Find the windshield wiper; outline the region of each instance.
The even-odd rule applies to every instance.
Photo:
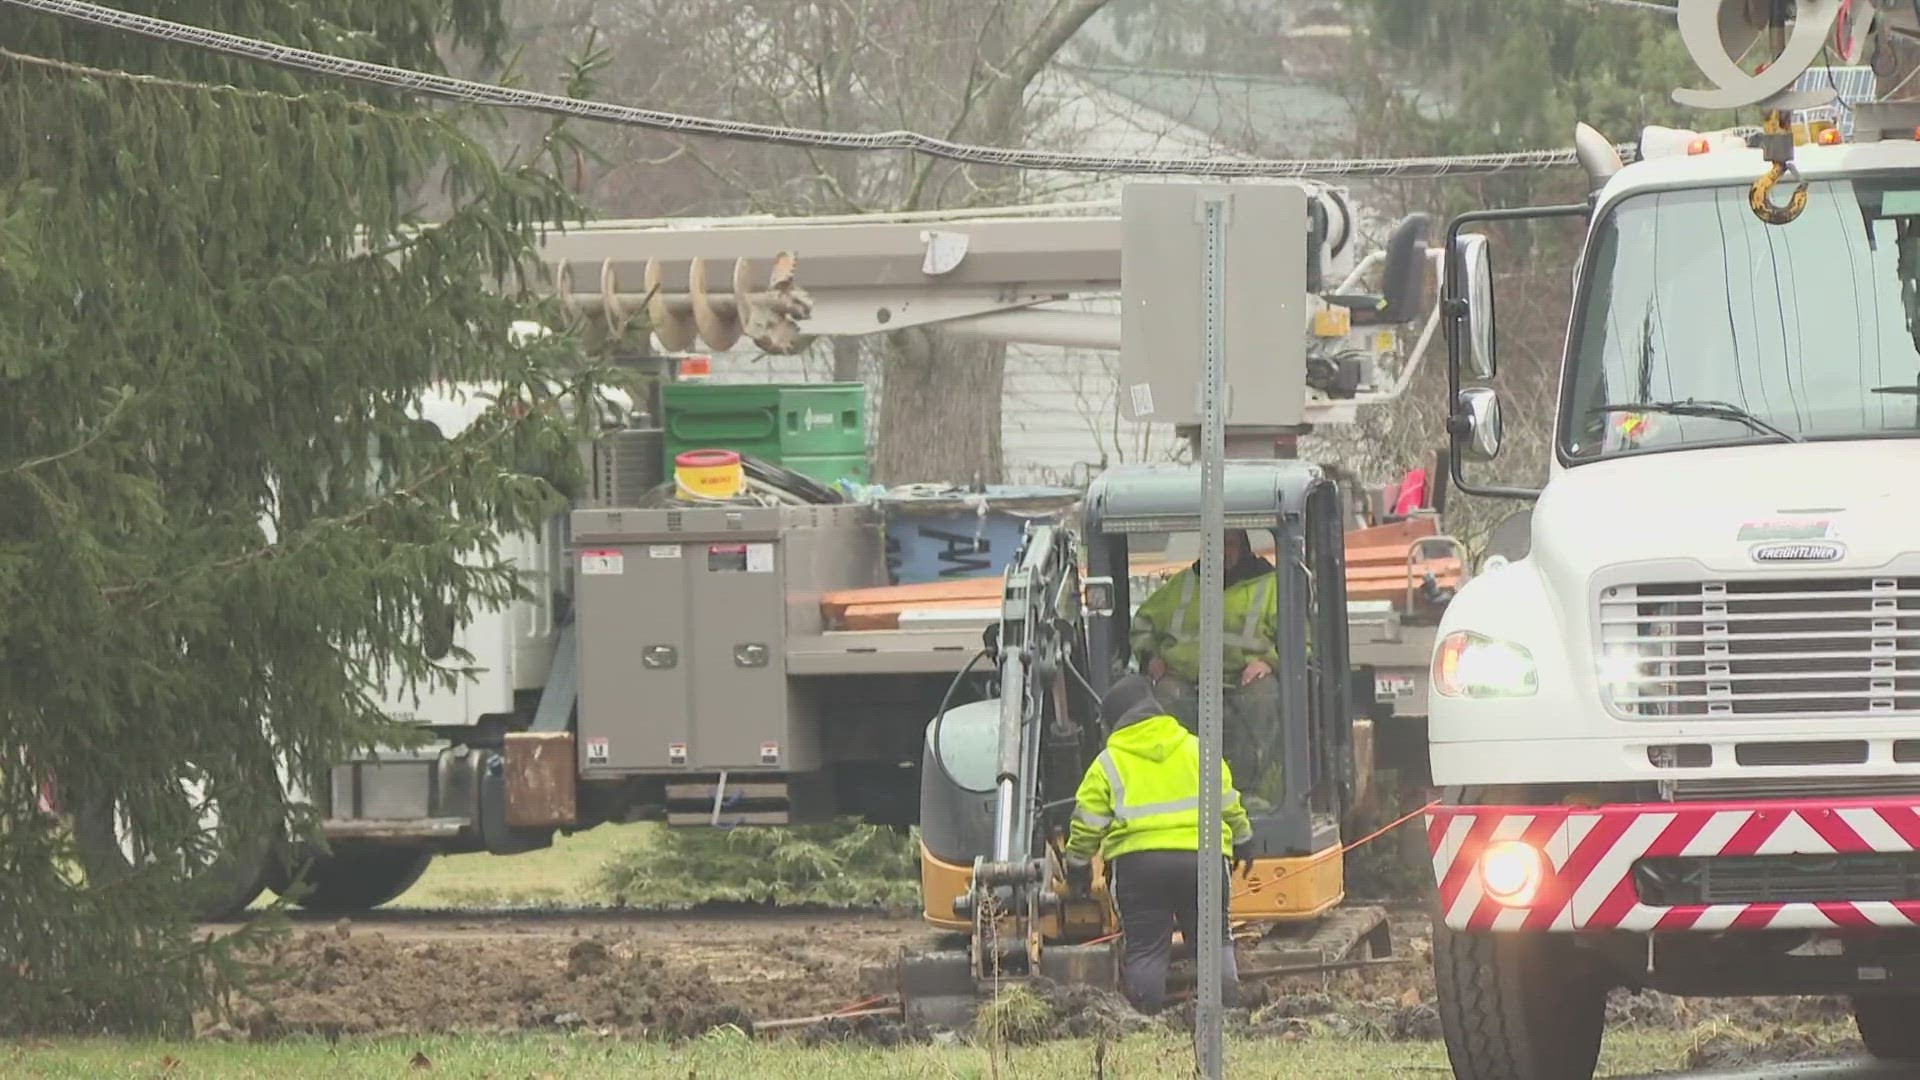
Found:
[[[1782,440],[1795,443],[1803,441],[1800,437],[1787,432],[1734,404],[1721,401],[1687,399],[1682,401],[1654,402],[1613,403],[1596,406],[1591,411],[1595,413],[1614,412],[1652,412],[1680,416],[1690,416],[1728,420],[1742,423],[1757,431],[1772,435]]]

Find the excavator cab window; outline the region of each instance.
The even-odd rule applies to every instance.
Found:
[[[1251,811],[1278,805],[1283,793],[1280,753],[1284,720],[1280,682],[1279,613],[1292,610],[1280,597],[1289,586],[1275,556],[1279,543],[1275,529],[1252,527],[1227,531],[1223,580],[1227,592],[1222,669],[1216,674],[1222,688],[1224,756]],[[1116,665],[1155,678],[1156,697],[1190,730],[1198,731],[1200,685],[1204,675],[1198,668],[1200,609],[1198,554],[1202,538],[1198,532],[1168,533],[1162,553],[1128,553],[1131,586],[1128,652]],[[1159,646],[1142,647],[1149,625],[1159,637]],[[1125,536],[1111,538],[1132,549]]]
[[[1338,489],[1315,471],[1286,497],[1269,494],[1270,508],[1256,517],[1253,506],[1229,508],[1228,529],[1246,531],[1256,563],[1226,572],[1224,582],[1238,594],[1226,610],[1223,688],[1223,749],[1266,855],[1318,851],[1327,820],[1341,816],[1352,795],[1352,754],[1343,532]],[[1113,579],[1111,615],[1088,614],[1094,688],[1102,691],[1128,670],[1153,674],[1155,655],[1140,648],[1147,625],[1198,627],[1198,533],[1191,510],[1176,504],[1163,531],[1150,519],[1125,513],[1130,501],[1163,505],[1173,501],[1145,486],[1108,497],[1089,517],[1085,534],[1090,577]],[[1167,646],[1166,675],[1155,688],[1164,706],[1193,730],[1198,727],[1197,639]],[[1248,594],[1262,577],[1273,583],[1268,598]]]

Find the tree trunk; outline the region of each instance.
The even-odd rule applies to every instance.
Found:
[[[884,484],[942,481],[963,484],[999,482],[1004,472],[1001,443],[1001,390],[1006,350],[1005,345],[950,337],[915,328],[894,334],[887,346],[885,377],[880,403],[874,478]]]
[[[859,338],[837,337],[832,340],[833,361],[832,376],[834,382],[864,382],[864,351]]]
[[[1003,476],[1002,423],[1006,345],[954,339],[936,332],[902,331],[885,355],[875,475],[883,483],[947,480],[955,482],[998,482]],[[1031,84],[1080,28],[1106,5],[1109,0],[1053,0],[1047,11],[1002,65],[982,95],[974,122],[958,124],[953,134],[995,145],[1018,145],[1024,134],[1024,97]],[[989,167],[964,170],[974,191],[1018,187],[1012,170]]]

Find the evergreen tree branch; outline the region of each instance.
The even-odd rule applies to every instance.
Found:
[[[1,475],[16,476],[55,464],[83,453],[89,449],[110,433],[116,420],[138,395],[131,392],[123,392],[117,396],[116,402],[102,419],[94,432],[78,443],[62,451],[26,460],[8,468]]]
[[[0,59],[79,77],[105,80],[152,88],[196,92],[249,101],[269,101],[322,108],[337,109],[398,123],[414,123],[424,119],[420,112],[388,109],[364,100],[352,98],[336,91],[319,91],[292,93],[166,77],[115,69],[109,69],[25,53],[0,46]]]
[[[478,440],[464,439],[451,446],[449,458],[410,481],[344,515],[310,521],[287,543],[271,543],[195,568],[193,574],[230,572],[265,559],[291,556],[302,551],[306,539],[328,530],[351,529],[366,522],[378,513],[418,499],[433,485],[446,478],[459,467],[488,460],[489,453],[526,423],[537,409],[513,410],[496,405],[489,415],[507,414],[508,419],[499,429]],[[104,587],[101,591],[102,596],[118,597],[143,591],[161,583],[148,582]],[[142,611],[150,611],[166,601],[165,595],[151,599]]]

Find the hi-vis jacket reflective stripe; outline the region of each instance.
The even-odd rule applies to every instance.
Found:
[[[1200,645],[1199,575],[1191,566],[1179,572],[1140,606],[1132,624],[1131,645],[1136,656],[1161,658],[1173,673],[1190,682],[1198,682]],[[1223,592],[1223,678],[1237,686],[1239,672],[1253,659],[1263,659],[1271,666],[1277,666],[1277,574],[1265,573],[1229,587]]]
[[[1078,790],[1066,851],[1069,856],[1090,859],[1097,849],[1107,860],[1138,850],[1199,850],[1199,741],[1172,716],[1160,715],[1118,727],[1108,738],[1106,747],[1087,770]],[[1251,837],[1251,823],[1234,785],[1231,769],[1222,761],[1223,855],[1235,844]]]

